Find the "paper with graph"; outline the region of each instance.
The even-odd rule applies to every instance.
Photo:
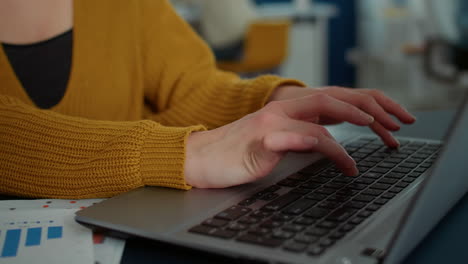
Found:
[[[94,259],[92,237],[92,232],[74,221],[74,212],[77,210],[61,209],[41,210],[33,209],[31,210],[12,210],[8,211],[4,210],[0,210],[0,263],[34,263],[38,264],[61,263],[73,264],[86,263],[94,263]]]

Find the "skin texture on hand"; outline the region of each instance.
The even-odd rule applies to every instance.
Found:
[[[281,87],[272,96],[270,102],[265,107],[234,122],[211,131],[197,132],[191,134],[187,143],[187,157],[185,165],[185,177],[188,184],[200,188],[223,188],[254,181],[269,174],[288,151],[303,152],[320,152],[330,159],[342,170],[345,175],[357,175],[358,171],[354,161],[322,125],[346,122],[361,126],[370,126],[384,141],[389,147],[397,147],[398,143],[389,132],[398,130],[400,126],[388,114],[392,114],[405,123],[411,123],[416,120],[400,106],[378,91],[365,89],[350,89],[334,87],[319,89],[307,89],[295,87]]]

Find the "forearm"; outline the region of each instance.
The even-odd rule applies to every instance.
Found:
[[[187,94],[178,101],[174,101],[169,108],[149,118],[153,120],[165,125],[172,126],[184,126],[196,124],[201,124],[211,129],[230,123],[246,115],[254,112],[260,109],[267,103],[272,94],[278,87],[288,85],[304,85],[300,82],[292,79],[286,79],[275,76],[269,75],[262,76],[254,79],[241,79],[234,75],[221,72],[217,72],[204,83],[194,91]]]
[[[185,189],[191,188],[184,181],[185,141],[192,131],[203,130],[203,127],[168,128],[151,121],[121,122],[95,121],[61,115],[53,112],[37,110],[8,97],[0,95],[0,146],[1,151],[0,164],[0,193],[17,196],[63,198],[80,198],[107,197],[146,185],[154,185]]]

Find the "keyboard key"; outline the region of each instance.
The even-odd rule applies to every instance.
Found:
[[[244,200],[240,202],[239,201],[239,205],[243,206],[247,206],[251,205],[257,201],[257,200],[253,198],[249,198]]]
[[[248,234],[260,236],[263,236],[271,233],[273,231],[269,228],[256,227],[251,229],[248,232]]]
[[[398,187],[394,187],[390,189],[389,192],[396,193],[398,193],[402,191],[404,189],[399,187]]]
[[[301,185],[300,184],[300,188],[313,190],[319,188],[321,185],[317,183],[313,182],[307,182],[305,183]]]
[[[312,190],[310,189],[300,188],[296,188],[291,191],[289,192],[292,193],[298,194],[302,195],[305,195],[311,192]]]
[[[385,178],[389,178],[400,179],[404,177],[405,175],[404,173],[400,173],[392,171],[390,172],[386,175],[385,174]]]
[[[277,230],[272,233],[272,237],[278,239],[282,240],[286,240],[293,237],[295,234],[291,232],[288,232],[280,230]]]
[[[376,180],[374,179],[368,178],[362,177],[357,179],[353,182],[359,184],[364,184],[368,185],[373,183]]]
[[[336,190],[340,189],[346,185],[346,183],[332,182],[330,182],[324,185],[325,188],[336,189]]]
[[[298,232],[302,231],[305,227],[303,225],[295,224],[288,224],[284,226],[283,226],[282,230],[289,232],[297,233]]]
[[[338,226],[338,223],[337,223],[333,221],[330,221],[326,220],[321,222],[317,225],[318,228],[333,229]]]
[[[358,225],[364,221],[365,219],[365,218],[357,216],[352,219],[350,219],[352,220],[348,223]]]
[[[366,195],[377,196],[381,195],[384,191],[385,190],[373,189],[366,189],[368,190],[364,190],[361,194]]]
[[[236,231],[228,230],[217,229],[217,230],[210,234],[210,235],[221,238],[228,239],[235,237],[237,234],[237,232]]]
[[[315,192],[315,193],[327,195],[333,194],[336,190],[335,189],[320,187],[322,188],[317,189]]]
[[[392,172],[404,173],[408,173],[412,170],[407,168],[401,167],[397,167],[391,171],[394,171]]]
[[[414,172],[418,172],[422,173],[426,171],[427,169],[428,168],[419,167],[415,169]]]
[[[256,211],[252,213],[248,216],[260,219],[266,218],[270,216],[271,216],[271,212],[261,211]]]
[[[248,216],[245,216],[241,218],[238,222],[243,224],[247,224],[249,225],[257,223],[259,220],[260,219]]]
[[[357,209],[360,209],[366,206],[366,203],[354,201],[352,201],[347,203],[343,206],[346,207]]]
[[[415,163],[406,162],[399,165],[400,166],[406,168],[412,169],[417,167],[418,165],[419,164]]]
[[[353,190],[362,190],[368,187],[366,186],[368,185],[362,184],[352,183],[348,185],[347,184],[346,188],[349,188]]]
[[[212,218],[214,219],[209,219],[203,222],[202,225],[214,227],[221,227],[227,224],[229,221],[224,220],[220,219],[218,219]]]
[[[294,180],[287,178],[283,180],[282,180],[276,184],[280,186],[291,187],[295,187],[301,184],[303,182],[295,180]]]
[[[319,194],[316,193],[312,193],[308,195],[304,198],[318,201],[324,200],[323,199],[327,198],[327,195]]]
[[[251,234],[244,234],[237,238],[237,240],[243,242],[250,243],[267,247],[271,247],[274,248],[280,246],[283,242],[283,240],[271,238],[263,237],[256,236]]]
[[[397,181],[398,183],[398,179],[388,178],[382,178],[384,179],[380,179],[377,183],[385,184],[389,184],[392,185],[396,183]]]
[[[313,227],[306,230],[306,234],[312,236],[316,236],[320,237],[325,235],[329,233],[329,229],[321,228],[317,227]]]
[[[400,182],[398,183],[394,186],[401,188],[405,188],[410,184],[406,182]]]
[[[341,204],[341,203],[330,201],[326,200],[328,201],[324,201],[319,204],[318,207],[332,210],[333,209],[334,209],[340,206]]]
[[[301,195],[293,193],[288,193],[286,194],[281,196],[275,200],[265,205],[261,210],[266,211],[276,211],[281,209],[288,205],[297,200],[301,197]]]
[[[346,224],[342,226],[339,230],[343,232],[348,232],[355,228],[355,225],[347,224]]]
[[[279,197],[279,194],[275,193],[269,193],[265,194],[262,198],[261,196],[260,200],[269,201],[273,200]]]
[[[329,210],[324,209],[320,208],[311,208],[311,209],[307,211],[304,215],[304,217],[312,218],[314,219],[318,219],[323,217],[329,213]]]
[[[396,164],[394,163],[383,162],[379,164],[378,167],[385,168],[392,168],[396,166]]]
[[[269,219],[265,221],[260,224],[260,227],[273,229],[278,227],[282,226],[284,222],[278,221],[274,221],[270,219]]]
[[[388,192],[384,194],[383,193],[382,198],[391,199],[395,197],[397,195],[394,193]]]
[[[309,182],[315,182],[313,183],[323,184],[328,182],[329,180],[330,182],[330,178],[324,177],[314,177],[310,179]]]
[[[248,213],[251,211],[252,211],[252,209],[240,206],[232,206],[232,207],[216,215],[215,218],[221,219],[228,220],[230,221],[235,220]]]
[[[375,204],[371,204],[367,206],[366,209],[367,210],[373,212],[378,210],[379,208],[380,210],[381,205]]]
[[[346,220],[353,215],[356,211],[355,209],[345,207],[341,207],[333,212],[328,216],[327,215],[326,220],[331,221],[342,222]]]
[[[314,224],[317,221],[311,218],[303,217],[301,217],[293,221],[294,225],[295,224],[307,226]]]
[[[332,181],[334,182],[341,183],[349,183],[356,179],[355,177],[341,176],[336,178]]]
[[[285,209],[283,211],[284,214],[293,215],[297,215],[301,214],[314,205],[318,202],[318,201],[307,199],[300,199],[289,206]]]
[[[390,184],[376,183],[370,186],[371,189],[373,189],[386,190],[390,188],[391,186]]]
[[[343,188],[345,189],[342,189],[336,192],[336,195],[351,197],[359,193],[359,190],[354,190],[347,188]]]
[[[274,221],[285,222],[292,220],[292,219],[296,217],[295,216],[282,214],[277,214],[279,215],[275,215],[270,219]]]
[[[378,172],[368,172],[364,174],[363,173],[362,177],[374,179],[376,179],[380,178],[383,174]]]
[[[227,228],[228,230],[235,231],[241,231],[246,230],[249,226],[245,224],[237,223],[231,223]]]
[[[384,198],[380,198],[374,201],[374,203],[378,205],[382,205],[386,204],[389,200],[389,199]]]
[[[373,212],[372,211],[364,210],[365,211],[361,211],[358,215],[359,217],[366,218],[370,216],[370,214],[371,216]]]
[[[415,181],[416,178],[408,177],[407,177],[403,179],[403,182],[409,183],[413,183],[411,182]]]
[[[363,202],[367,202],[367,203],[375,199],[375,196],[360,194],[362,195],[357,195],[354,199],[353,197],[353,201]]]
[[[226,230],[219,229],[211,227],[201,225],[193,227],[188,231],[194,233],[195,233],[212,236],[227,239],[232,238],[237,235],[237,232]]]
[[[318,241],[320,237],[318,236],[314,236],[302,234],[298,234],[294,239],[294,241],[301,243],[308,244],[314,243]]]

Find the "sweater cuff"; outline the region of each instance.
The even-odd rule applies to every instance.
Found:
[[[155,125],[147,134],[143,141],[140,160],[141,160],[140,166],[142,181],[143,185],[168,187],[188,190],[192,187],[185,182],[184,170],[186,147],[186,141],[191,132],[207,130],[204,126],[178,127],[167,127]]]
[[[258,106],[258,110],[264,106],[268,103],[268,100],[276,89],[281,86],[286,85],[297,86],[302,87],[306,87],[307,85],[299,80],[284,78],[278,76],[272,75],[263,75],[265,76],[258,77],[256,81],[258,81],[256,84],[257,87],[264,87],[267,89],[258,89],[257,91],[263,95],[258,95],[262,97],[262,100],[258,101],[262,104]]]

